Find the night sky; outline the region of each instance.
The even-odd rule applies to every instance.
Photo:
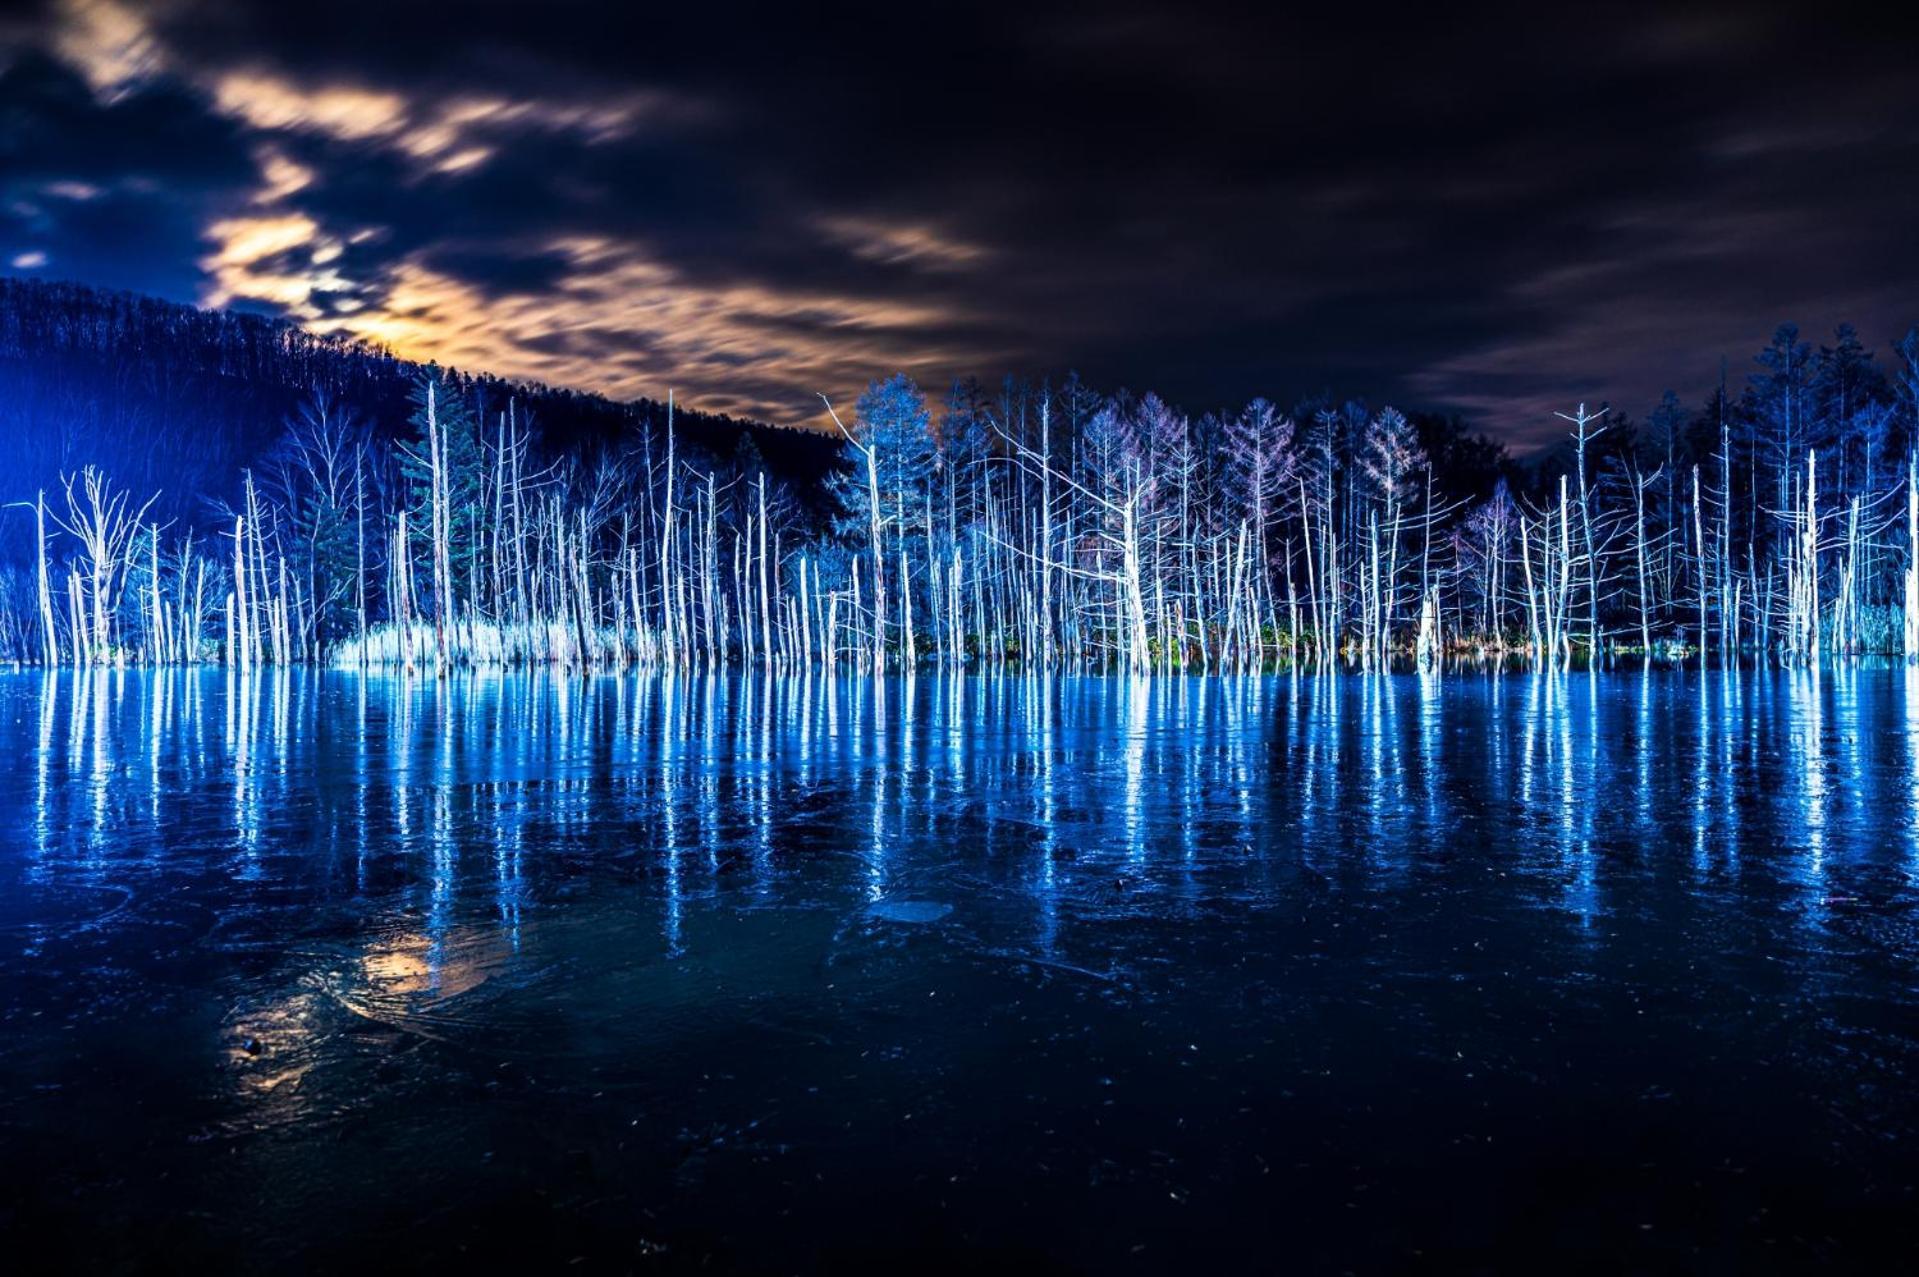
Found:
[[[955,376],[1080,372],[1097,386],[1155,390],[1195,410],[1323,392],[1452,410],[1521,447],[1561,430],[1551,411],[1584,398],[1643,413],[1667,386],[1696,402],[1728,357],[1735,379],[1783,319],[1820,338],[1845,319],[1879,352],[1919,317],[1919,50],[1913,27],[1851,16],[1842,6],[1593,6],[1582,18],[1542,4],[1501,11],[1433,5],[1412,18],[1362,4],[1246,19],[1188,4],[1019,4],[996,16],[974,8],[593,4],[548,0],[434,6],[359,0],[249,5],[72,1],[0,8],[0,269],[262,310],[383,340],[404,355],[622,395],[663,395],[786,424],[818,424],[818,390],[849,399],[869,378],[902,367],[937,393]]]

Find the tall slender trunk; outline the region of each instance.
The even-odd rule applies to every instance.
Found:
[[[37,593],[42,631],[44,663],[50,667],[59,663],[58,637],[55,627],[47,554],[46,513],[44,489],[37,494],[35,503],[36,523]]]

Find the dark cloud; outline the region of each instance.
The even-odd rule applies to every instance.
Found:
[[[205,100],[172,84],[149,85],[108,102],[100,100],[68,66],[29,50],[0,64],[0,262],[44,274],[175,296],[189,294],[198,284],[202,229],[212,211],[250,187],[256,176],[236,126],[209,113]]]
[[[34,205],[40,224],[0,223],[9,255],[38,235],[53,272],[152,281],[359,329],[410,351],[620,392],[678,388],[713,407],[795,421],[814,417],[814,390],[850,395],[867,376],[903,366],[931,385],[965,372],[1080,370],[1096,382],[1154,388],[1197,407],[1331,390],[1457,410],[1521,443],[1558,429],[1550,407],[1584,396],[1643,411],[1667,385],[1694,391],[1790,317],[1814,332],[1848,318],[1880,344],[1912,322],[1919,256],[1909,212],[1919,198],[1919,79],[1910,68],[1911,20],[1781,6],[1608,7],[1578,14],[1516,6],[1392,15],[1361,6],[1248,15],[1196,4],[1022,5],[996,17],[971,6],[622,6],[567,0],[434,6],[346,0],[324,6],[157,1],[137,8],[69,0],[3,26],[17,48],[0,80],[9,190],[83,180],[134,204]],[[141,199],[167,205],[149,249],[108,249]]]
[[[536,294],[551,289],[560,283],[571,270],[571,261],[565,254],[554,252],[534,252],[518,253],[498,247],[466,247],[455,244],[431,247],[424,253],[423,262],[431,269],[472,281],[484,296],[495,297],[513,293]],[[635,340],[645,340],[645,334],[634,334]]]

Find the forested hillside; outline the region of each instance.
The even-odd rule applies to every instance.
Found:
[[[243,468],[257,466],[281,443],[287,423],[319,398],[373,439],[395,439],[403,432],[419,367],[362,341],[314,333],[257,315],[190,307],[139,295],[0,276],[0,475],[7,477],[7,499],[58,488],[61,474],[94,464],[134,491],[160,493],[153,510],[162,520],[204,525],[237,490]],[[478,419],[491,419],[512,403],[544,451],[587,455],[664,424],[666,404],[644,399],[624,403],[553,387],[508,382],[475,370],[461,370],[449,378]],[[819,481],[834,455],[815,432],[775,428],[682,409],[676,414],[688,446],[721,459],[730,457],[747,434],[772,471],[809,487]],[[23,543],[16,519],[0,526],[15,553]]]
[[[1072,376],[1046,383],[963,381],[933,399],[904,376],[877,377],[855,404],[824,405],[839,434],[779,430],[450,372],[266,321],[77,288],[0,284],[0,473],[8,487],[8,570],[0,580],[0,655],[48,663],[325,661],[420,668],[549,662],[570,668],[703,665],[903,667],[1000,663],[1149,670],[1241,670],[1344,660],[1370,668],[1466,653],[1518,656],[1546,666],[1628,652],[1762,654],[1796,660],[1870,651],[1919,655],[1919,334],[1878,359],[1849,327],[1817,346],[1784,325],[1744,368],[1727,368],[1691,403],[1670,392],[1641,419],[1602,404],[1567,406],[1564,444],[1521,465],[1454,418],[1322,398],[1191,415],[1151,394],[1096,390]]]

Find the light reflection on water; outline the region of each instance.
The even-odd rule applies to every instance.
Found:
[[[253,1172],[296,1177],[324,1201],[362,1192],[344,1156],[305,1143],[394,1129],[426,1161],[512,1143],[537,1165],[546,1126],[658,1131],[778,1129],[779,1154],[700,1154],[734,1189],[783,1197],[817,1231],[852,1226],[800,1191],[781,1157],[873,1177],[862,1192],[899,1192],[936,1164],[994,1165],[1061,1211],[1095,1214],[1086,1180],[1138,1192],[1143,1227],[1180,1231],[1154,1214],[1210,1177],[1221,1222],[1265,1200],[1244,1166],[1290,1165],[1299,1228],[1333,1149],[1350,1170],[1355,1128],[1408,1165],[1466,1139],[1455,1109],[1513,1142],[1606,1139],[1569,1117],[1534,1134],[1539,1109],[1571,1085],[1626,1131],[1645,1096],[1694,1087],[1688,1120],[1660,1127],[1659,1156],[1744,1159],[1759,1193],[1817,1154],[1852,1168],[1845,1208],[1870,1219],[1891,1145],[1847,1145],[1861,1130],[1912,1137],[1914,1107],[1896,1081],[1913,1063],[1919,905],[1919,671],[1831,669],[1232,679],[470,676],[441,682],[294,672],[60,672],[0,676],[0,1012],[13,1029],[0,1077],[17,1094],[71,1071],[76,1040],[140,1077],[191,1140],[234,1141]],[[673,1199],[722,1255],[750,1265],[753,1244],[727,1232],[714,1191],[664,1174],[636,1135],[595,1164],[626,1191]],[[555,1112],[527,1100],[503,1130],[462,1107],[507,1064],[544,1073]],[[1136,1113],[1181,1104],[1178,1132],[1086,1118],[1085,1096],[1131,1082],[1160,1088]],[[1042,1105],[1044,1120],[970,1143],[967,1103]],[[1748,1133],[1720,1087],[1775,1103],[1801,1133]],[[132,1134],[67,1118],[65,1138],[109,1161]],[[1392,1103],[1350,1090],[1384,1068],[1409,1088]],[[1033,1186],[1049,1158],[1074,1166],[1070,1188]],[[363,1189],[432,1199],[410,1172]],[[642,1114],[602,1112],[625,1087],[647,1092]],[[11,1138],[32,1142],[41,1114],[15,1106]],[[303,1227],[273,1210],[229,1232]],[[930,1112],[900,1148],[894,1110]],[[201,1168],[168,1181],[214,1186],[229,1172]],[[1304,1091],[1318,1115],[1276,1116]],[[475,1211],[498,1185],[472,1170]]]
[[[662,940],[678,953],[688,893],[772,899],[781,878],[798,873],[829,893],[843,875],[781,851],[787,832],[857,847],[857,894],[871,902],[911,885],[932,861],[1032,841],[1036,922],[1054,944],[1060,857],[1160,876],[1182,866],[1181,890],[1206,894],[1195,865],[1231,859],[1234,879],[1302,865],[1393,879],[1440,860],[1479,857],[1530,883],[1536,899],[1587,928],[1606,911],[1609,878],[1736,878],[1750,853],[1767,853],[1757,871],[1799,891],[1807,924],[1827,916],[1830,862],[1914,865],[1919,811],[1919,670],[1724,671],[1224,680],[557,678],[540,675],[413,681],[277,671],[233,679],[214,673],[55,672],[6,680],[5,755],[18,760],[1,814],[25,851],[0,873],[37,882],[108,883],[137,866],[162,874],[189,830],[190,867],[244,882],[311,878],[350,851],[350,887],[363,885],[369,857],[403,857],[420,870],[430,933],[480,884],[463,880],[483,852],[494,916],[509,929],[524,922],[530,848],[614,839],[659,868]],[[795,800],[820,799],[824,811],[802,815]]]

